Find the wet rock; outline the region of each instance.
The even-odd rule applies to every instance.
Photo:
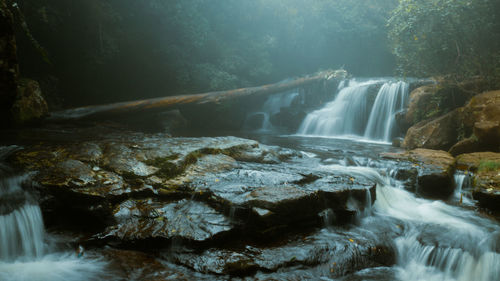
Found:
[[[447,114],[429,122],[425,121],[420,122],[408,129],[407,133],[403,142],[402,146],[408,149],[421,148],[447,150],[457,142],[459,133],[458,129],[460,126],[460,110],[455,110]]]
[[[411,126],[415,124],[424,119],[426,115],[430,112],[437,110],[437,105],[431,103],[432,98],[438,90],[438,85],[434,84],[432,85],[428,85],[417,88],[410,93],[409,106],[407,112],[405,116],[405,123]]]
[[[197,280],[217,280],[217,276],[205,276],[191,272],[181,267],[168,264],[153,256],[142,252],[126,250],[110,249],[104,249],[101,254],[105,257],[108,262],[108,267],[115,277],[119,278],[119,280],[146,280],[153,281],[176,280],[184,281]]]
[[[465,152],[472,152],[476,149],[483,151],[500,151],[500,91],[493,91],[480,94],[472,97],[466,105],[438,118],[431,121],[423,121],[414,125],[408,131],[403,146],[410,149],[417,148],[424,148],[449,150],[455,155]],[[458,141],[463,141],[462,143],[456,144]]]
[[[277,162],[297,154],[290,150],[274,148],[260,145],[256,142],[232,137],[218,138],[165,138],[160,135],[135,137],[126,135],[121,142],[114,138],[97,141],[51,145],[35,145],[19,151],[9,157],[9,161],[19,168],[28,171],[37,171],[34,180],[39,184],[37,188],[41,194],[43,208],[48,221],[58,221],[57,214],[68,214],[66,222],[71,223],[71,216],[80,218],[101,216],[100,222],[106,224],[112,218],[111,205],[127,198],[140,198],[155,196],[169,196],[175,198],[190,196],[184,180],[187,169],[198,176],[234,167],[236,161],[229,154],[243,161]],[[177,178],[178,185],[171,180]]]
[[[454,156],[456,156],[465,153],[470,153],[478,151],[482,151],[480,150],[485,149],[487,150],[487,147],[485,147],[480,143],[476,137],[471,137],[462,140],[453,145],[449,150],[449,153]]]
[[[468,129],[472,128],[474,134],[478,139],[482,143],[494,146],[498,149],[500,148],[500,91],[491,91],[473,97],[468,104],[464,107],[463,112],[464,127]]]
[[[397,147],[401,147],[402,144],[404,140],[404,139],[399,137],[397,138],[392,139],[392,146]]]
[[[488,152],[478,152],[474,153],[463,154],[456,157],[456,165],[457,169],[470,171],[473,172],[477,172],[478,169],[482,162],[500,162],[500,153]]]
[[[403,170],[406,172],[398,172],[403,180],[407,175],[409,180],[413,180],[412,177],[415,173],[410,171],[415,168],[418,172],[414,181],[416,184],[416,192],[423,197],[445,199],[453,193],[454,187],[453,176],[455,161],[453,157],[448,153],[443,151],[424,149],[416,149],[400,153],[385,153],[380,155],[384,158],[391,159],[398,161],[398,170]]]
[[[395,114],[395,121],[397,126],[404,135],[408,129],[411,125],[411,124],[406,121],[407,109],[405,109],[400,111]]]
[[[153,239],[164,239],[169,240],[175,238],[190,241],[205,241],[213,238],[216,236],[229,231],[233,228],[229,220],[224,216],[204,203],[184,199],[176,202],[167,203],[151,199],[143,200],[127,200],[116,206],[113,212],[117,224],[109,227],[102,233],[96,235],[100,239],[119,239],[119,241],[127,243],[131,241]]]
[[[457,157],[457,168],[473,172],[473,198],[477,200],[481,206],[485,207],[492,210],[500,211],[500,153],[486,152],[475,152],[477,153],[462,154]]]
[[[173,252],[170,258],[176,262],[182,264],[199,272],[230,275],[251,276],[258,272],[288,272],[285,276],[290,277],[290,272],[294,272],[298,268],[310,267],[325,271],[315,276],[322,276],[326,273],[330,277],[338,277],[364,268],[380,266],[388,266],[394,264],[395,260],[394,252],[388,247],[352,233],[343,233],[325,229],[308,236],[295,238],[280,245],[268,247],[261,247],[247,246],[239,250],[218,249],[212,248],[201,253],[191,252]],[[254,276],[258,280],[273,279],[274,274],[261,274]]]
[[[36,81],[28,79],[22,79],[19,83],[18,94],[14,103],[12,107],[12,112],[14,120],[18,123],[24,123],[35,120],[39,119],[48,115],[48,106],[44,98],[43,98],[39,84]]]
[[[307,172],[307,168],[290,164],[275,164],[259,165],[252,163],[241,163],[238,167],[229,171],[209,174],[201,177],[195,176],[189,180],[189,186],[198,191],[209,194],[211,200],[229,215],[245,221],[245,225],[251,230],[261,233],[263,231],[270,235],[282,228],[322,225],[323,221],[318,215],[322,210],[331,209],[335,215],[335,223],[351,222],[355,216],[356,211],[363,210],[365,206],[375,199],[375,184],[363,178],[350,175],[344,172],[335,170],[323,171],[312,170],[307,174],[301,174]],[[351,201],[357,203],[348,205]]]

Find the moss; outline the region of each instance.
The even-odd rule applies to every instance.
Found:
[[[500,170],[500,161],[492,161],[482,160],[479,165],[478,168],[478,173],[485,172],[495,171]]]
[[[175,163],[171,161],[178,158],[168,157],[164,157],[166,158],[156,158],[152,160],[148,161],[146,161],[146,164],[159,168],[159,170],[154,174],[160,177],[168,179],[168,178],[172,178],[176,176],[182,172],[184,170],[181,170],[179,166],[175,164]]]

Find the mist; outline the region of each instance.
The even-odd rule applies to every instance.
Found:
[[[500,0],[13,0],[0,0],[0,279],[8,281],[33,280],[277,280],[500,281]]]
[[[33,36],[47,52],[50,66],[24,35],[22,30],[18,30],[20,69],[25,76],[37,78],[47,96],[55,99],[55,105],[73,106],[220,90],[260,85],[325,69],[343,68],[357,76],[390,76],[394,74],[395,60],[388,43],[385,21],[398,2],[390,0],[378,1],[300,1],[296,0],[246,1],[223,0],[153,1],[112,0],[100,1],[18,1]]]

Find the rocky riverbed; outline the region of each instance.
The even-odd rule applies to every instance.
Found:
[[[63,235],[58,244],[65,249],[83,246],[85,258],[105,259],[106,264],[95,277],[111,274],[121,280],[180,280],[207,279],[292,280],[325,276],[347,280],[364,280],[368,271],[373,280],[398,280],[397,266],[401,255],[397,242],[415,227],[399,217],[374,215],[386,211],[388,183],[385,174],[408,190],[426,198],[446,200],[452,197],[455,189],[454,174],[457,169],[467,170],[477,178],[473,195],[483,207],[495,206],[496,194],[489,183],[497,176],[478,171],[476,158],[483,159],[485,155],[454,158],[447,152],[421,149],[406,152],[386,146],[344,142],[337,150],[312,143],[308,149],[306,141],[293,148],[265,145],[256,141],[235,137],[174,138],[167,135],[132,133],[114,129],[96,130],[91,137],[88,129],[68,131],[58,140],[48,131],[41,132],[34,142],[31,135],[20,134],[25,145],[4,147],[3,152],[6,165],[27,175],[22,185],[33,194],[41,209],[45,225],[50,235]],[[432,245],[437,238],[434,230],[418,226],[421,245]],[[88,136],[82,141],[74,141],[82,135]],[[496,153],[487,156],[496,159]]]

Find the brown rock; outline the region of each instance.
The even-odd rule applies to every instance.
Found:
[[[474,172],[473,187],[474,185],[473,196],[478,201],[480,205],[489,209],[500,211],[500,153],[486,152],[478,152],[476,153],[462,154],[457,157],[457,168]]]
[[[406,123],[412,125],[422,119],[422,115],[426,113],[436,109],[437,108],[432,108],[431,98],[435,95],[438,90],[438,86],[435,84],[431,85],[428,85],[420,87],[414,90],[410,94],[410,101],[408,110],[405,117]]]
[[[429,122],[423,121],[413,126],[408,130],[402,145],[408,149],[423,148],[443,150],[447,150],[456,143],[459,136],[461,113],[460,109],[457,109],[443,116]]]
[[[480,143],[493,146],[500,149],[500,90],[488,92],[473,97],[463,110],[463,124],[466,130],[475,132],[473,133],[478,139]]]
[[[478,139],[474,137],[470,137],[460,141],[455,144],[450,148],[449,153],[454,156],[456,156],[465,153],[470,153],[478,151],[480,151],[482,146]]]
[[[411,151],[407,151],[402,153],[385,153],[380,156],[398,161],[399,173],[404,172],[410,176],[415,176],[415,173],[410,172],[413,169],[417,169],[416,179],[412,180],[412,182],[416,182],[416,192],[423,197],[445,199],[452,194],[454,189],[453,176],[455,160],[448,152],[435,150],[423,149],[416,149]]]
[[[471,172],[476,172],[482,160],[483,161],[487,161],[500,162],[500,153],[488,152],[477,152],[475,153],[471,153],[459,155],[456,159],[456,165],[457,169],[464,170],[473,171]]]

